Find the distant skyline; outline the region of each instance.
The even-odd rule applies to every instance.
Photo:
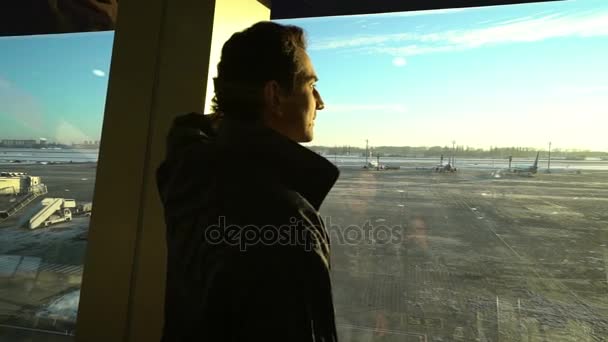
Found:
[[[550,140],[553,148],[608,151],[608,139],[603,135],[608,122],[608,2],[603,0],[564,1],[474,8],[351,16],[295,19],[276,21],[301,26],[307,31],[309,45],[308,50],[320,79],[318,86],[327,107],[318,113],[315,138],[309,145],[364,147],[367,138],[372,146],[451,146],[453,140],[458,145],[479,148],[517,146],[546,149]],[[114,32],[93,32],[89,33],[0,38],[0,139],[45,139],[67,144],[100,139]]]

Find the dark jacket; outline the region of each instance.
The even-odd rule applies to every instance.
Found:
[[[264,126],[226,119],[215,130],[208,115],[193,113],[176,118],[167,140],[167,156],[157,172],[157,183],[163,204],[167,231],[167,277],[163,341],[303,341],[330,342],[337,341],[329,270],[330,248],[328,233],[317,210],[339,176],[339,170],[324,158]],[[281,240],[271,234],[261,237],[269,228],[279,232]]]

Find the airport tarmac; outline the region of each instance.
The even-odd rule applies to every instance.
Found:
[[[67,163],[49,165],[33,164],[11,165],[0,165],[0,171],[24,172],[42,178],[42,182],[47,185],[48,193],[41,196],[24,208],[18,214],[0,222],[0,340],[9,342],[16,341],[71,341],[74,332],[79,294],[87,242],[86,238],[89,225],[89,216],[75,216],[71,222],[58,223],[49,227],[32,230],[27,229],[27,222],[40,206],[39,201],[45,197],[58,197],[74,199],[78,202],[92,202],[97,163]],[[6,196],[0,204],[8,205],[10,196]]]
[[[343,341],[605,341],[608,335],[608,171],[587,171],[580,174],[568,173],[538,174],[534,177],[491,178],[488,171],[464,170],[454,174],[410,170],[370,171],[342,168],[340,179],[320,209],[332,237],[332,266],[334,297],[339,332]],[[371,234],[355,232],[368,221],[371,225]],[[370,236],[375,242],[362,236]]]
[[[493,178],[487,170],[463,170],[453,175],[413,169],[371,171],[341,166],[341,176],[321,209],[332,240],[332,274],[337,323],[341,341],[604,341],[608,335],[608,235],[608,171],[585,171],[580,174],[570,173],[539,174],[534,177]],[[23,272],[6,272],[0,278],[0,341],[22,341],[16,334],[40,334],[6,327],[18,326],[55,332],[54,337],[60,342],[62,333],[70,335],[75,327],[75,299],[79,290],[89,219],[77,216],[72,222],[33,231],[18,227],[18,217],[0,223],[0,267],[18,256]],[[92,201],[96,164],[58,164],[54,165],[22,165],[19,170],[41,177],[49,190],[47,197],[67,197],[82,201]],[[41,272],[26,272],[35,268]]]

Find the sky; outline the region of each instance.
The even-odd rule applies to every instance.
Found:
[[[313,145],[339,145],[365,146],[365,138],[374,146],[450,146],[453,140],[457,145],[484,148],[492,146],[521,146],[546,148],[551,140],[553,148],[590,149],[608,151],[606,132],[608,125],[608,0],[578,0],[570,1],[373,15],[284,20],[278,22],[301,26],[308,33],[308,50],[320,80],[317,87],[325,102],[325,109],[318,112]]]
[[[446,146],[455,141],[457,145],[484,148],[492,146],[518,146],[546,148],[551,140],[553,148],[608,151],[608,139],[604,136],[608,122],[608,0],[569,0],[565,1],[503,6],[351,16],[280,20],[276,22],[301,26],[308,34],[308,51],[320,80],[317,85],[326,105],[318,114],[313,145],[347,145],[364,147],[366,138],[374,146]],[[112,32],[62,35],[0,38],[0,138],[46,138],[67,143],[100,139],[113,36]]]
[[[114,33],[110,31],[103,32],[7,37],[0,37],[0,139],[33,139],[46,138],[49,142],[72,143],[81,143],[86,140],[100,140],[106,96]]]

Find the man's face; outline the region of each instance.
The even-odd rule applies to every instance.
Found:
[[[278,109],[281,115],[276,118],[273,127],[296,142],[309,142],[313,140],[314,134],[314,122],[317,110],[323,109],[324,105],[320,95],[315,86],[318,79],[309,56],[304,49],[298,49],[297,53],[301,66],[301,70],[296,76],[292,93],[282,95]]]

